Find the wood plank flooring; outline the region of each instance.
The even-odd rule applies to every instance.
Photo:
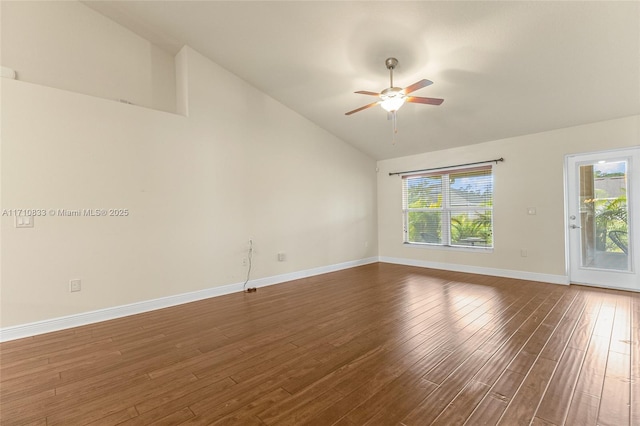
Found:
[[[111,321],[0,344],[0,425],[377,425],[640,425],[640,294],[575,286],[564,286],[379,263],[259,289],[257,293],[239,293]]]

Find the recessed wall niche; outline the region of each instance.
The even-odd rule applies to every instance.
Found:
[[[34,2],[1,2],[1,65],[15,70],[17,80],[42,85],[169,112],[176,113],[176,82],[175,59],[173,55],[79,2],[59,1],[38,1]]]

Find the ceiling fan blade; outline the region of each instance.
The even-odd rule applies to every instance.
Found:
[[[444,99],[434,98],[419,97],[411,96],[410,96],[405,98],[406,103],[407,102],[415,103],[428,104],[435,105],[439,105],[443,103]]]
[[[380,96],[380,94],[378,93],[367,91],[357,91],[353,93],[368,95],[375,96]]]
[[[409,86],[404,89],[404,93],[407,94],[422,88],[430,85],[434,83],[431,80],[423,79]]]
[[[377,101],[359,108],[346,113],[344,114],[346,115],[350,115],[352,114],[374,106],[380,103],[380,101]]]

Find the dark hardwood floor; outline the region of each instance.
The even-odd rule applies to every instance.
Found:
[[[130,317],[0,344],[0,417],[2,425],[232,425],[485,425],[640,425],[640,294],[575,286],[564,286],[379,263],[259,289],[256,293],[238,293]]]

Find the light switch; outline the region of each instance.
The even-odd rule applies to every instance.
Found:
[[[33,228],[34,226],[34,217],[32,216],[15,216],[15,227],[18,228]]]
[[[534,207],[528,207],[527,210],[527,214],[530,215],[536,215],[536,208]]]
[[[69,286],[70,292],[77,292],[81,291],[81,280],[79,279],[72,279],[71,281],[70,279],[70,284]]]

